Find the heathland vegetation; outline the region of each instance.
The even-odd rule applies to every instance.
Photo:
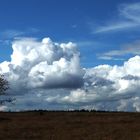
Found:
[[[33,139],[38,140],[139,140],[140,138],[140,113],[107,112],[99,112],[77,111],[79,112],[73,111],[66,112],[62,111],[29,111],[27,112],[1,112],[0,115],[0,139],[3,140],[16,140],[14,139],[21,140],[29,140]]]

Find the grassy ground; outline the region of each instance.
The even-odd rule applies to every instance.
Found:
[[[90,112],[42,112],[44,113],[36,112],[22,112],[18,113],[0,113],[0,140],[140,140],[140,113],[122,113]]]

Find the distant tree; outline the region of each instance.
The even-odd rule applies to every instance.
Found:
[[[5,79],[4,75],[0,74],[0,95],[3,95],[7,92],[5,91],[9,89],[9,84],[7,80]],[[0,101],[0,105],[5,103],[6,102],[11,102],[14,100],[10,98],[8,99],[1,99]]]
[[[8,81],[5,79],[4,75],[0,74],[0,95],[6,94],[5,93],[5,92],[9,87]]]

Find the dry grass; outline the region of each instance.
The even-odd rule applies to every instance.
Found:
[[[43,112],[43,114],[40,114],[40,112],[21,112],[19,113],[0,113],[0,140],[140,140],[140,113],[119,113],[85,112]]]

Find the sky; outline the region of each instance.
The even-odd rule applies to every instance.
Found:
[[[94,109],[101,110],[134,111],[140,111],[140,93],[138,92],[140,87],[140,14],[140,4],[139,0],[55,0],[0,0],[0,17],[1,21],[0,26],[0,73],[4,74],[10,84],[10,88],[7,95],[16,99],[15,103],[2,105],[0,110],[17,110],[40,109]]]

